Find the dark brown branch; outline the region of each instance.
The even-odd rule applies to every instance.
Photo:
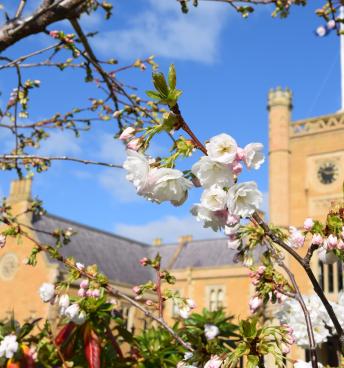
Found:
[[[23,19],[13,19],[0,28],[0,52],[3,51],[20,40],[31,35],[43,32],[49,25],[61,20],[80,15],[86,8],[81,6],[86,4],[86,0],[58,0],[49,5],[44,3],[35,13]]]

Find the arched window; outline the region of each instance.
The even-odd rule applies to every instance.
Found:
[[[224,307],[224,287],[222,286],[212,286],[207,289],[207,299],[208,309],[211,311],[215,311],[220,309]]]

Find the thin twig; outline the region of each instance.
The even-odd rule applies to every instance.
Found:
[[[76,162],[84,164],[89,164],[94,165],[105,166],[113,168],[123,168],[121,165],[95,161],[76,158],[65,156],[50,156],[28,155],[14,155],[7,154],[3,155],[0,155],[0,160],[4,161],[21,160],[31,160],[54,161],[69,161]]]

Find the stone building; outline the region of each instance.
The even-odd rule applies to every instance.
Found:
[[[213,310],[223,306],[229,314],[235,314],[237,318],[245,318],[248,314],[248,301],[253,292],[247,274],[247,269],[233,262],[234,252],[227,248],[226,239],[193,241],[191,237],[182,237],[178,244],[163,245],[156,242],[155,246],[150,246],[49,214],[36,219],[23,214],[20,220],[38,231],[30,230],[31,237],[37,241],[50,242],[49,237],[40,231],[71,227],[77,234],[62,252],[64,256],[72,255],[79,261],[86,264],[98,264],[101,271],[107,275],[113,285],[133,297],[132,287],[155,277],[148,269],[140,267],[138,260],[145,256],[152,257],[158,252],[162,255],[163,266],[171,269],[178,282],[172,288],[196,301],[198,313],[203,307]],[[268,101],[269,123],[269,216],[272,223],[284,227],[291,225],[301,227],[306,216],[322,220],[332,202],[343,199],[342,186],[344,179],[344,114],[340,113],[293,122],[291,118],[292,96],[289,90],[278,89],[270,91]],[[44,282],[52,282],[64,276],[64,270],[58,264],[50,262],[43,254],[39,254],[39,262],[34,271],[23,264],[32,245],[26,240],[19,246],[11,238],[0,254],[0,294],[2,298],[0,305],[0,319],[13,311],[20,321],[30,317],[47,316],[53,312],[38,298],[38,288]],[[329,298],[335,301],[339,291],[343,290],[343,275],[342,264],[324,265],[314,256],[312,267]],[[24,213],[31,198],[31,180],[13,182],[8,202],[13,206],[14,213]],[[130,328],[141,328],[147,322],[138,311],[123,303],[121,307]],[[312,288],[305,274],[298,264],[287,257],[286,261],[298,280],[302,293],[311,294]],[[322,360],[335,365],[337,360],[330,342],[321,347]],[[167,304],[165,308],[165,318],[171,322],[176,312],[175,306]],[[304,358],[307,353],[301,349],[295,349],[292,354],[293,358]],[[302,256],[305,250],[300,249]]]

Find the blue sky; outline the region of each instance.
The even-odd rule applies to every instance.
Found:
[[[221,132],[229,133],[242,145],[255,141],[262,142],[267,149],[268,130],[266,104],[268,89],[279,86],[292,88],[294,96],[293,120],[335,112],[340,106],[339,39],[334,35],[321,39],[315,37],[313,31],[321,22],[313,13],[322,1],[313,1],[311,6],[304,8],[294,8],[290,17],[284,20],[270,18],[271,7],[260,7],[248,20],[244,20],[224,4],[201,2],[198,9],[191,8],[189,15],[182,14],[175,0],[114,0],[114,17],[109,21],[104,21],[101,12],[81,19],[88,31],[99,29],[101,33],[91,42],[101,58],[117,58],[125,65],[140,57],[155,56],[161,70],[166,71],[170,63],[176,63],[179,87],[184,91],[180,105],[186,119],[203,141]],[[165,242],[175,241],[181,234],[190,233],[196,238],[219,236],[201,228],[189,214],[191,204],[198,201],[200,191],[194,191],[183,208],[175,208],[168,204],[156,205],[137,197],[132,187],[125,181],[123,171],[63,163],[54,163],[49,172],[35,176],[33,192],[43,200],[49,212],[103,229],[149,242],[156,237],[162,237]],[[33,94],[31,120],[44,118],[51,115],[57,110],[62,112],[82,103],[92,94],[93,87],[82,83],[83,76],[76,71],[63,73],[40,69],[26,71],[26,78],[42,80],[42,88]],[[113,140],[115,130],[112,122],[99,125],[76,140],[71,134],[52,133],[50,141],[42,145],[40,152],[46,154],[67,155],[117,163],[123,162],[124,154],[121,144]],[[50,40],[45,35],[26,39],[7,53],[13,57],[49,44]],[[137,86],[143,91],[151,87],[150,73],[137,71],[123,73],[120,79]],[[243,175],[243,179],[256,180],[264,193],[268,194],[268,162],[261,170]],[[13,71],[1,74],[0,89],[3,93],[0,98],[2,105],[15,82]],[[3,173],[0,187],[3,194],[7,194],[12,174]],[[0,145],[3,153],[9,143],[9,137],[0,131]],[[152,152],[160,153],[164,142],[155,141]],[[65,29],[67,24],[59,24],[49,29]],[[3,1],[5,6],[11,6],[12,1]]]

